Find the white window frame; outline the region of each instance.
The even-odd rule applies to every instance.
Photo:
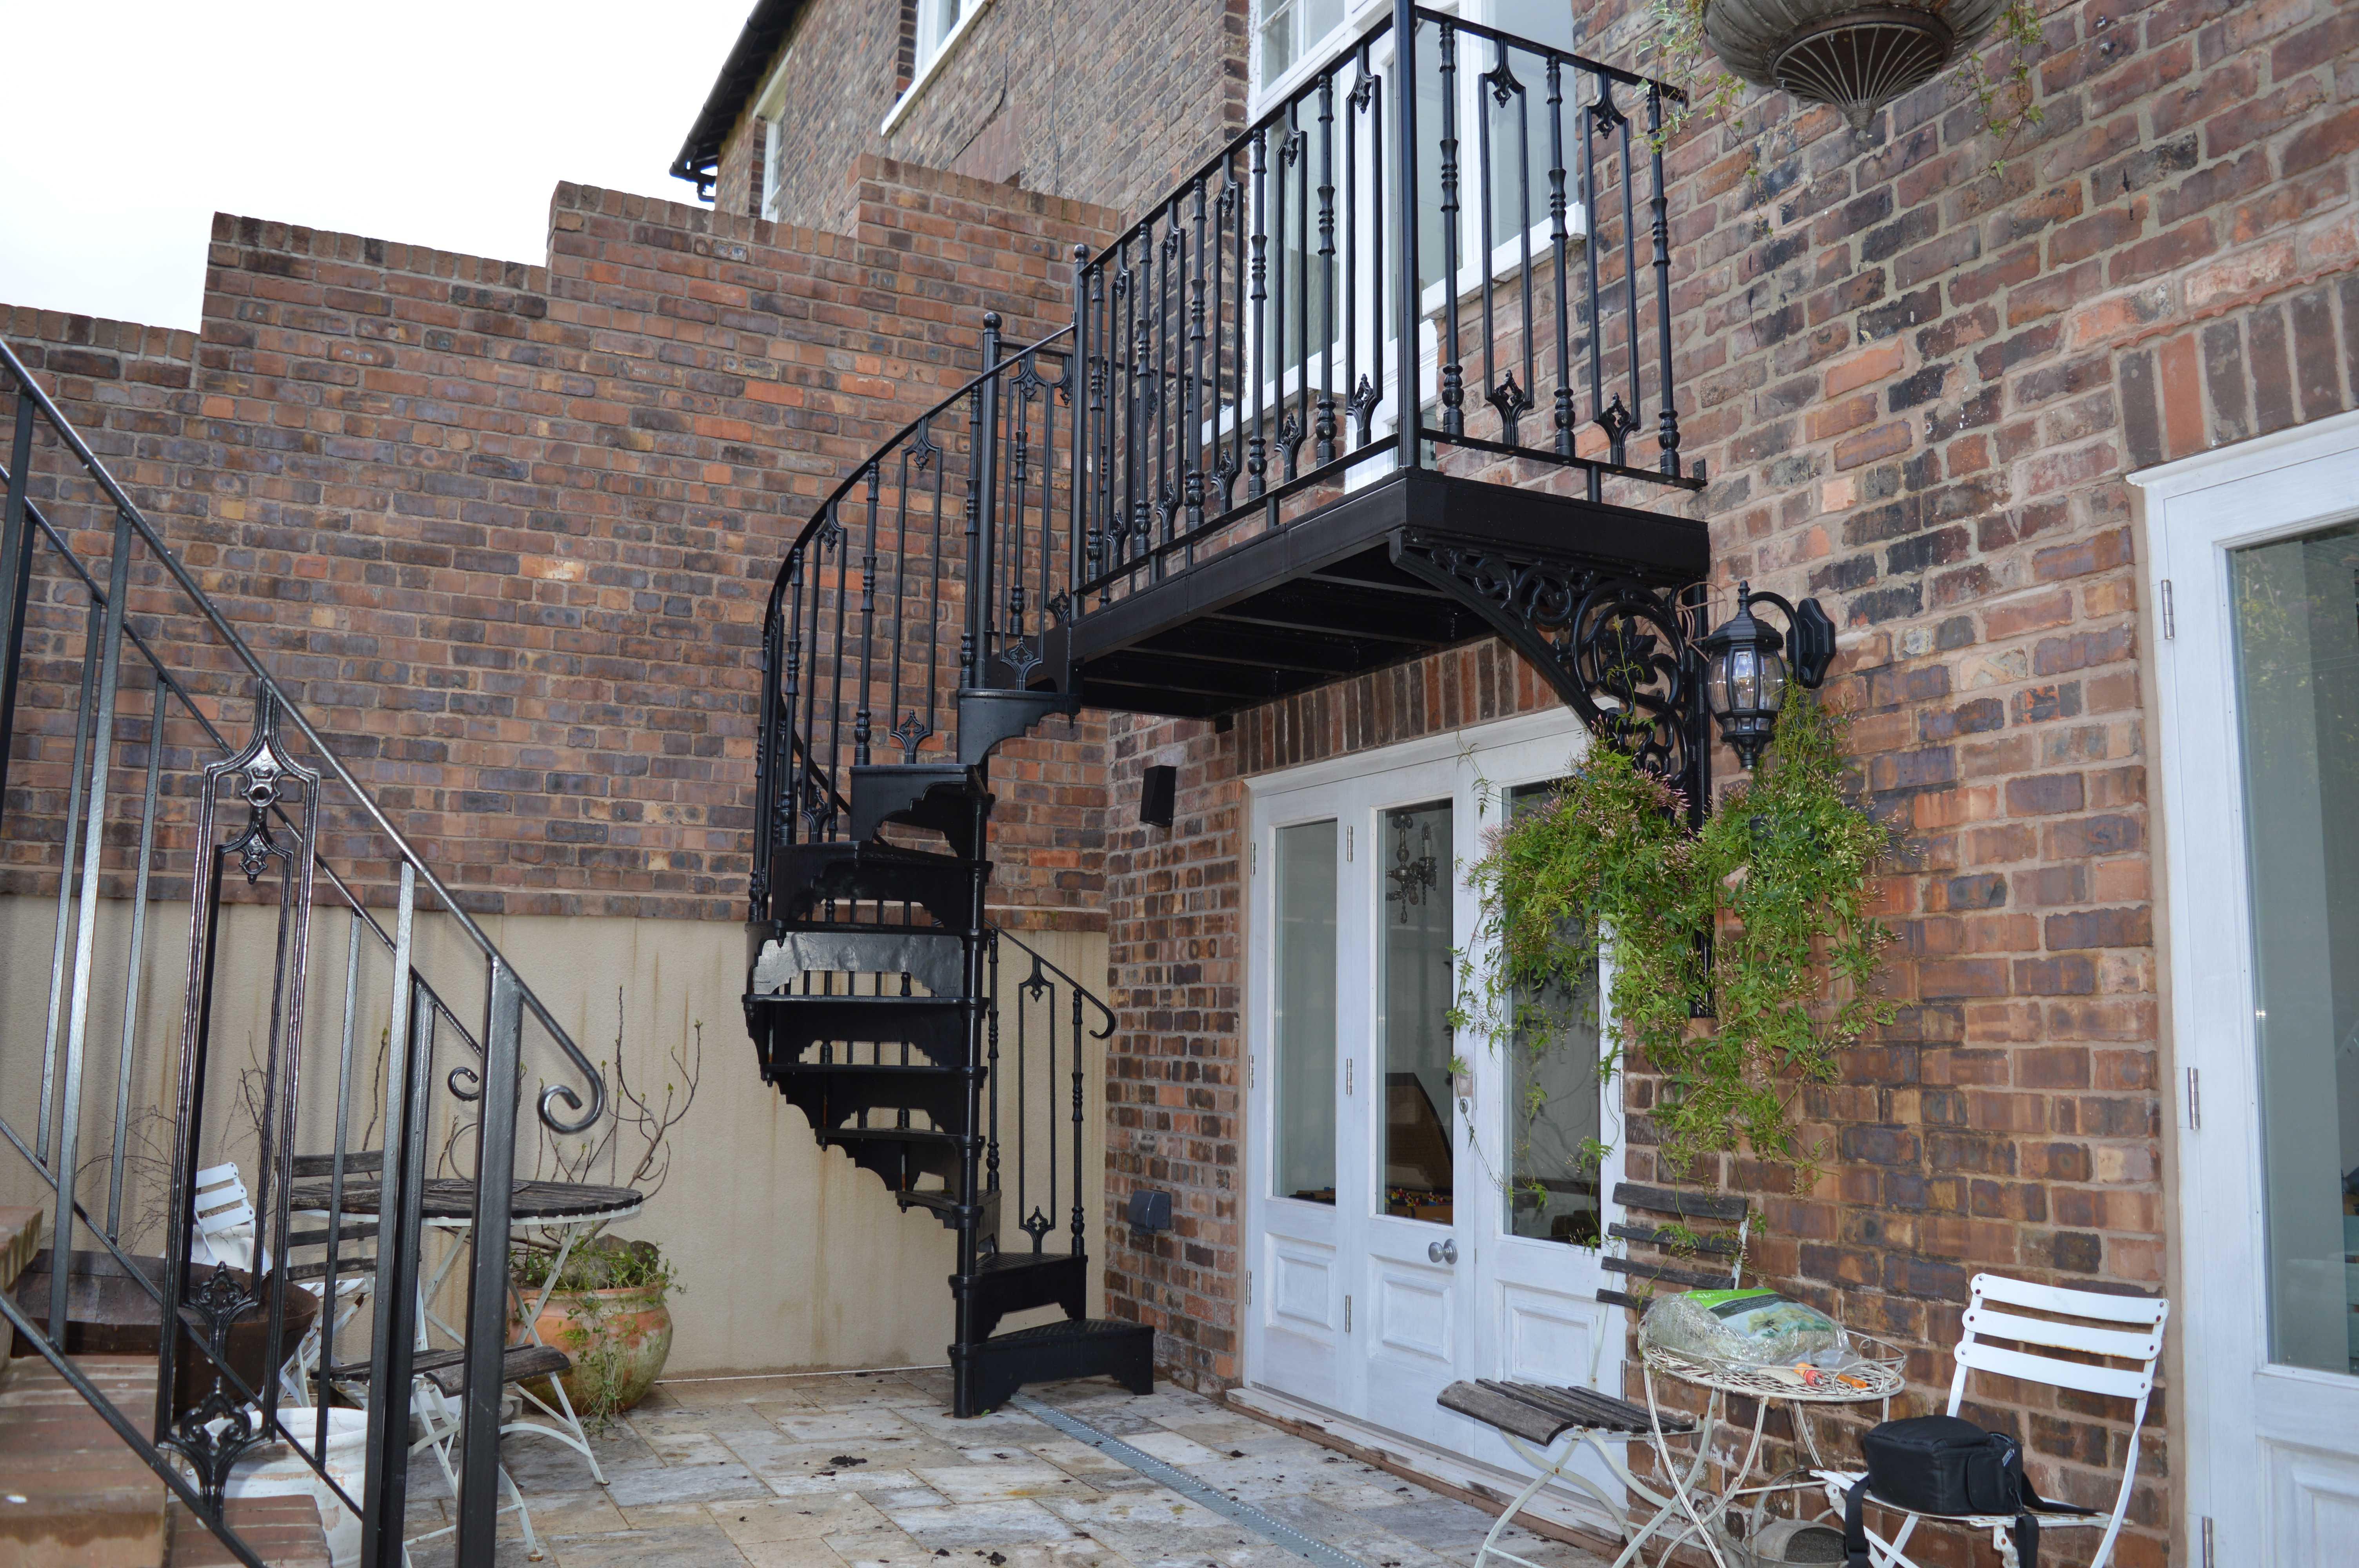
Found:
[[[962,9],[955,24],[937,44],[927,41],[940,30],[938,25],[945,0],[917,0],[917,52],[912,79],[885,116],[879,134],[890,135],[909,113],[920,93],[949,60],[992,0],[959,0]]]
[[[2359,510],[2359,412],[2350,412],[2128,475],[2142,494],[2146,540],[2142,646],[2151,649],[2168,1018],[2165,1104],[2174,1112],[2168,1140],[2175,1168],[2173,1385],[2181,1392],[2174,1455],[2183,1541],[2234,1543],[2220,1560],[2282,1567],[2328,1560],[2301,1534],[2359,1496],[2359,1379],[2270,1363],[2266,1303],[2261,1138],[2242,765],[2234,674],[2230,552],[2349,522]]]
[[[760,217],[766,222],[778,221],[779,174],[784,161],[782,155],[782,123],[794,46],[790,43],[778,59],[756,98],[755,117],[764,139],[761,186],[758,195]]]

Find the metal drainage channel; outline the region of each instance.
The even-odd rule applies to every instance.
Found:
[[[1071,1436],[1099,1450],[1161,1485],[1240,1523],[1275,1543],[1324,1568],[1365,1568],[1357,1559],[1279,1520],[1257,1508],[1229,1496],[1167,1463],[1074,1416],[1020,1393],[1011,1396],[1008,1402]]]

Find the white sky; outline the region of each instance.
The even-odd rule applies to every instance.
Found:
[[[0,152],[0,301],[193,330],[198,324],[212,213],[220,211],[528,263],[544,260],[548,198],[560,178],[691,202],[694,187],[665,175],[754,0],[395,0],[394,4],[278,0],[58,0],[11,6]]]

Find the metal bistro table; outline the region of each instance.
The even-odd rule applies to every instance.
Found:
[[[560,1249],[539,1294],[527,1311],[511,1285],[511,1298],[521,1311],[526,1345],[541,1346],[538,1323],[577,1240],[592,1227],[636,1215],[645,1201],[642,1194],[631,1188],[533,1180],[516,1183],[512,1190],[511,1226],[560,1233]],[[425,1227],[443,1233],[447,1242],[429,1276],[419,1283],[419,1349],[434,1350],[431,1333],[439,1330],[454,1348],[464,1345],[464,1335],[436,1314],[432,1305],[459,1259],[467,1251],[462,1240],[473,1223],[473,1184],[457,1178],[429,1178],[423,1184],[422,1212]],[[503,1424],[503,1432],[523,1428],[547,1435],[578,1451],[585,1459],[598,1486],[608,1485],[560,1378],[548,1379],[557,1402],[553,1407],[521,1381],[515,1385],[518,1395],[548,1417],[548,1422],[522,1419]],[[331,1182],[310,1179],[290,1187],[290,1207],[309,1217],[328,1217],[332,1201]],[[342,1193],[344,1216],[376,1214],[382,1188],[376,1179],[355,1180],[347,1175]]]
[[[1655,1346],[1641,1346],[1641,1357],[1655,1454],[1687,1525],[1671,1537],[1663,1555],[1691,1541],[1701,1545],[1720,1568],[1731,1568],[1724,1516],[1749,1498],[1758,1524],[1759,1510],[1775,1493],[1822,1491],[1810,1471],[1826,1466],[1809,1419],[1810,1407],[1882,1401],[1888,1420],[1890,1398],[1904,1386],[1899,1354],[1877,1341],[1854,1334],[1851,1340],[1867,1359],[1813,1386],[1785,1367],[1747,1368],[1710,1361]],[[1695,1455],[1684,1471],[1674,1465],[1666,1437],[1690,1434],[1667,1426],[1656,1383],[1657,1373],[1708,1390],[1707,1405],[1697,1426]],[[1727,1401],[1732,1394],[1753,1398],[1756,1407],[1744,1454],[1717,1493],[1701,1484],[1711,1458],[1714,1428],[1726,1423]],[[1747,1485],[1760,1461],[1767,1415],[1773,1401],[1787,1404],[1808,1465],[1784,1476]]]

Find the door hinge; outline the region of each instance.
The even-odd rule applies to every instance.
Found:
[[[1353,1092],[1353,1074],[1354,1059],[1347,1056],[1345,1060],[1346,1073],[1346,1096],[1351,1096]]]
[[[1257,874],[1258,854],[1258,841],[1249,842],[1249,875]]]
[[[2201,1119],[2200,1087],[2200,1069],[2191,1066],[2187,1069],[2187,1125],[2190,1130],[2200,1130]]]
[[[1248,1090],[1255,1088],[1257,1084],[1257,1057],[1249,1054],[1247,1058],[1248,1071]]]
[[[1346,830],[1346,858],[1348,863],[1353,860],[1354,827],[1347,824]]]
[[[1344,1331],[1347,1335],[1352,1332],[1353,1321],[1353,1298],[1349,1293],[1344,1298]]]
[[[2158,587],[2158,607],[2162,636],[2167,640],[2175,638],[2175,611],[2172,579],[2161,579]]]
[[[1253,1272],[1250,1269],[1245,1271],[1245,1301],[1247,1305],[1253,1304]]]
[[[2201,1516],[2200,1520],[2201,1557],[2201,1568],[2215,1568],[2214,1522],[2211,1516]]]

